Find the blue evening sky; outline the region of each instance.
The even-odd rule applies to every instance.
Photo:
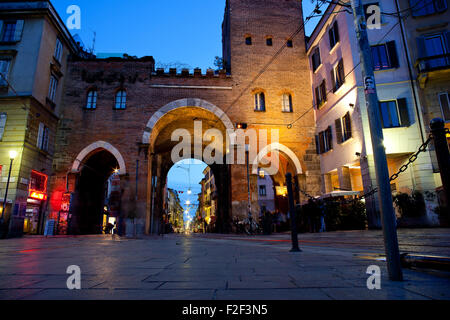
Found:
[[[72,30],[72,34],[79,33],[86,47],[91,48],[93,43],[93,36],[96,31],[95,53],[125,53],[139,57],[150,55],[154,57],[157,62],[166,63],[182,63],[192,68],[199,67],[204,70],[209,67],[214,67],[214,56],[221,56],[221,26],[224,12],[225,0],[131,0],[127,1],[119,0],[53,0],[52,2],[65,23],[70,15],[65,12],[70,5],[78,5],[81,10],[81,30]],[[314,7],[310,0],[303,0],[305,16],[309,14]],[[306,31],[307,35],[311,33],[314,26],[313,20],[307,24]]]
[[[151,55],[157,62],[166,64],[175,63],[183,64],[191,68],[199,67],[205,70],[210,67],[214,67],[214,56],[221,56],[222,49],[221,26],[224,12],[225,0],[132,0],[128,1],[116,0],[52,0],[53,4],[64,22],[68,20],[67,8],[71,5],[78,5],[81,10],[81,30],[72,30],[72,34],[79,34],[86,48],[91,48],[93,44],[94,32],[96,33],[95,49],[94,53],[125,53],[139,57]],[[188,198],[191,202],[196,202],[197,194],[201,191],[199,183],[203,177],[202,172],[206,165],[196,161],[190,165],[182,164],[181,166],[190,170],[191,178],[189,182],[187,170],[173,167],[169,174],[168,181],[168,187],[185,192],[180,195],[183,205]],[[309,15],[314,7],[311,0],[303,0],[304,10],[304,16]],[[317,20],[307,23],[306,30],[307,36],[311,33]],[[190,185],[192,189],[192,195],[188,196],[186,192]],[[196,214],[194,209],[191,215]]]

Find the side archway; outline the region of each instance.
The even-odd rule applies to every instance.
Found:
[[[111,153],[116,159],[119,165],[120,175],[123,175],[127,173],[126,168],[125,162],[121,154],[117,148],[106,142],[102,141],[97,141],[84,148],[78,155],[75,160],[72,166],[71,172],[75,173],[80,172],[80,168],[82,164],[86,157],[95,151],[103,149]]]

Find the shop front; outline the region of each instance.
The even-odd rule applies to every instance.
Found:
[[[31,173],[28,192],[27,205],[25,214],[24,225],[24,234],[41,234],[43,229],[44,215],[45,208],[47,203],[47,188],[48,176],[42,173],[33,170]]]

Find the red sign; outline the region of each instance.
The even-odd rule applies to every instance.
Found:
[[[38,200],[47,200],[47,195],[43,193],[35,191],[32,191],[30,194],[30,198]]]

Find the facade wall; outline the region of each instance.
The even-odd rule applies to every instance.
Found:
[[[321,164],[322,174],[327,175],[323,189],[324,193],[332,191],[336,184],[345,185],[345,167],[360,166],[361,178],[355,181],[354,173],[350,177],[352,190],[361,190],[361,181],[365,192],[372,190],[377,184],[376,182],[370,131],[362,78],[356,35],[354,29],[353,16],[343,12],[338,14],[325,15],[314,32],[308,45],[308,54],[311,60],[314,49],[319,46],[323,63],[315,72],[311,72],[313,91],[324,78],[327,83],[327,102],[316,110],[317,133],[331,126],[333,134],[333,150],[321,155]],[[417,87],[415,81],[411,81],[409,74],[408,56],[402,38],[401,29],[395,26],[399,19],[394,16],[382,15],[380,29],[368,30],[369,43],[373,46],[394,41],[399,66],[374,72],[380,102],[405,98],[409,121],[407,126],[383,129],[384,139],[390,174],[395,173],[422,144],[426,136],[420,102],[417,102]],[[397,191],[410,193],[415,190],[426,191],[434,191],[436,186],[433,177],[430,154],[426,153],[393,183]],[[336,143],[336,127],[334,121],[349,111],[352,119],[352,138],[342,144]],[[343,57],[345,74],[348,75],[344,84],[336,93],[330,92],[331,73],[332,67]],[[366,200],[370,227],[380,227],[377,197],[371,197]],[[335,21],[339,26],[340,42],[330,52],[328,31]],[[378,1],[382,12],[396,12],[396,6],[394,1]],[[432,210],[428,210],[428,223],[435,223]],[[326,12],[339,11],[338,6],[330,5]],[[428,207],[432,207],[437,203],[429,203]],[[348,105],[353,103],[354,107]]]

